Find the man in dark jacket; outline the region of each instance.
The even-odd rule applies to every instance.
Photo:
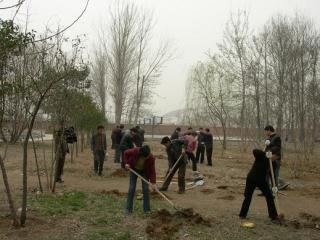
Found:
[[[141,147],[143,145],[144,141],[144,136],[145,132],[143,128],[141,128],[138,124],[135,128],[137,129],[137,134],[136,134],[134,139],[133,139],[135,144],[137,147]]]
[[[245,219],[249,210],[253,193],[255,188],[259,188],[262,192],[266,199],[268,209],[268,213],[271,220],[275,220],[279,217],[275,205],[274,198],[268,183],[266,177],[269,171],[269,160],[266,156],[265,152],[261,150],[256,149],[252,151],[255,158],[254,163],[250,171],[247,176],[245,189],[244,196],[245,196],[239,216],[240,218]],[[271,149],[272,155],[271,159],[273,162],[280,158],[280,149],[275,147]]]
[[[199,131],[197,135],[197,141],[198,143],[196,153],[196,162],[199,163],[199,159],[200,159],[200,163],[203,163],[204,161],[205,146],[204,139],[204,132],[202,127],[198,129],[200,130]]]
[[[91,149],[94,156],[94,172],[100,176],[101,176],[103,171],[103,167],[105,159],[106,154],[107,146],[106,136],[104,130],[104,126],[101,125],[97,127],[97,134],[96,134],[92,136],[91,145]]]
[[[151,153],[148,145],[143,145],[145,146],[133,148],[125,151],[124,158],[125,168],[128,169],[130,168],[134,170],[152,184],[153,188],[156,188],[155,158]],[[138,176],[131,172],[130,173],[130,180],[127,200],[126,209],[126,214],[131,214],[133,210],[133,203],[137,180]],[[149,185],[142,180],[143,204],[143,210],[146,214],[150,212]]]
[[[211,133],[210,134],[210,129],[208,128],[206,128],[204,134],[203,141],[205,145],[207,158],[207,164],[208,166],[212,166],[212,161],[213,145],[213,137]]]
[[[185,153],[186,147],[187,149],[188,142],[184,140],[172,140],[171,141],[169,137],[165,137],[161,140],[161,144],[165,146],[168,158],[169,166],[169,168],[166,175],[166,179],[162,186],[159,190],[163,191],[167,191],[168,188],[172,179],[178,169],[178,185],[179,189],[178,193],[182,194],[183,193],[185,192],[185,177],[186,167],[187,161]],[[179,160],[179,161],[173,170],[172,168],[174,164]],[[171,173],[170,174],[170,169],[172,169]]]
[[[275,129],[270,125],[269,125],[265,127],[265,134],[267,137],[266,142],[266,146],[265,150],[266,152],[275,147],[276,147],[280,150],[280,154],[279,158],[275,161],[273,162],[274,174],[276,186],[279,187],[279,177],[281,162],[281,137],[277,134],[275,133]]]
[[[135,128],[131,128],[129,133],[124,133],[124,135],[122,137],[120,144],[120,150],[122,154],[122,160],[121,165],[123,169],[124,167],[124,152],[129,149],[134,148],[134,144],[133,140],[137,134],[137,129]]]
[[[178,126],[172,134],[170,139],[173,140],[178,139],[180,136],[181,130],[180,126],[179,128]]]
[[[120,148],[120,144],[122,137],[122,132],[124,127],[125,126],[121,124],[121,125],[116,127],[112,132],[112,136],[111,136],[113,143],[113,149],[115,150],[114,161],[116,163],[120,163],[120,157],[121,153]]]

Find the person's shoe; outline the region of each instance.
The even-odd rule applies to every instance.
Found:
[[[151,210],[144,212],[145,215],[151,215],[152,214]]]
[[[212,167],[212,164],[208,164],[206,165]]]
[[[245,220],[247,218],[244,216],[239,216],[239,217],[241,220]]]
[[[167,191],[167,188],[160,187],[158,190],[162,192],[165,191]]]
[[[97,174],[100,176],[103,176],[102,172],[101,172]]]
[[[184,194],[185,192],[185,190],[180,190],[179,189],[178,194]]]
[[[290,184],[291,183],[285,183],[280,186],[278,188],[279,192],[281,190],[285,190]]]
[[[282,223],[280,219],[281,218],[276,217],[278,218],[271,219],[271,223],[275,224],[276,225],[282,225]]]
[[[259,193],[258,195],[257,193],[257,196],[262,197],[265,195],[263,193]]]

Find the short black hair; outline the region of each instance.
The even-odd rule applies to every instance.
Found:
[[[273,126],[272,125],[268,125],[263,129],[266,131],[276,132],[275,131],[275,130]]]
[[[132,132],[137,133],[138,132],[137,128],[134,128],[134,127],[129,130]]]
[[[138,125],[134,128],[139,129],[140,129],[140,126]]]
[[[188,127],[188,130],[193,130],[193,128],[192,127]]]
[[[200,126],[199,130],[203,130],[202,126],[201,128]]]
[[[124,125],[122,123],[119,128],[122,129],[124,128]]]
[[[143,157],[148,157],[150,155],[151,151],[149,146],[148,145],[144,145],[140,148],[139,153],[139,155]]]
[[[176,131],[180,131],[179,132],[182,130],[180,129],[182,128],[178,127],[177,126]]]
[[[119,125],[116,125],[116,128],[119,128]]]
[[[167,135],[166,137],[164,137],[162,138],[160,143],[162,144],[162,145],[172,141],[170,139]]]
[[[210,132],[210,129],[208,128],[204,129],[207,131],[205,132]]]
[[[98,125],[97,127],[98,131],[100,129],[104,129],[104,126],[102,125]]]

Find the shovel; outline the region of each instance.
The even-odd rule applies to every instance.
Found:
[[[159,191],[157,187],[156,186],[155,191],[164,199],[177,211],[182,211],[178,209],[173,202],[169,199],[160,191]],[[129,168],[129,170],[143,181],[149,185],[150,186],[152,186],[152,184],[148,181],[135,171],[131,168]]]
[[[276,209],[279,217],[281,215],[283,216],[282,212],[280,215],[280,208],[279,204],[278,189],[275,182],[275,177],[273,169],[272,158],[271,160],[272,154],[270,151],[266,153],[267,157],[269,160],[269,164],[271,175],[272,186],[272,191],[275,197],[275,201]]]
[[[182,157],[183,155],[184,157],[184,153],[181,153],[180,157],[178,159],[173,166],[166,175],[164,181],[165,183],[166,181],[169,176],[173,171],[177,165],[180,161],[180,160]]]

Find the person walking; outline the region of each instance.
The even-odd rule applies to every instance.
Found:
[[[97,132],[96,134],[92,136],[91,143],[91,148],[94,158],[94,172],[100,176],[102,176],[104,162],[106,157],[107,144],[104,126],[100,125],[97,128]]]
[[[151,185],[154,190],[156,187],[156,179],[155,162],[155,158],[151,153],[149,145],[145,145],[141,147],[137,147],[124,151],[124,159],[125,169],[129,170],[130,168],[132,169],[148,181],[150,181],[152,185]],[[131,214],[133,211],[133,204],[136,187],[137,180],[138,176],[130,171],[129,186],[126,207],[126,214]],[[143,204],[143,209],[144,213],[148,214],[151,210],[150,206],[149,185],[143,181],[142,180]]]
[[[187,161],[185,153],[185,149],[187,148],[188,142],[185,140],[180,140],[178,139],[172,140],[168,137],[163,137],[160,143],[165,147],[167,154],[168,158],[168,162],[169,168],[166,174],[165,180],[162,186],[159,190],[162,191],[167,191],[173,177],[178,170],[178,185],[179,189],[178,193],[181,194],[185,192],[185,177],[186,167]],[[174,164],[178,161],[179,161],[176,165]]]
[[[197,141],[198,145],[197,143],[196,158],[196,162],[199,163],[200,161],[201,165],[204,161],[205,146],[204,139],[204,131],[202,127],[201,128],[200,126],[199,131],[197,135]]]
[[[207,160],[207,164],[208,166],[212,166],[212,162],[213,146],[213,135],[210,133],[210,129],[208,128],[206,128],[204,134],[203,140],[205,145],[206,151]]]

